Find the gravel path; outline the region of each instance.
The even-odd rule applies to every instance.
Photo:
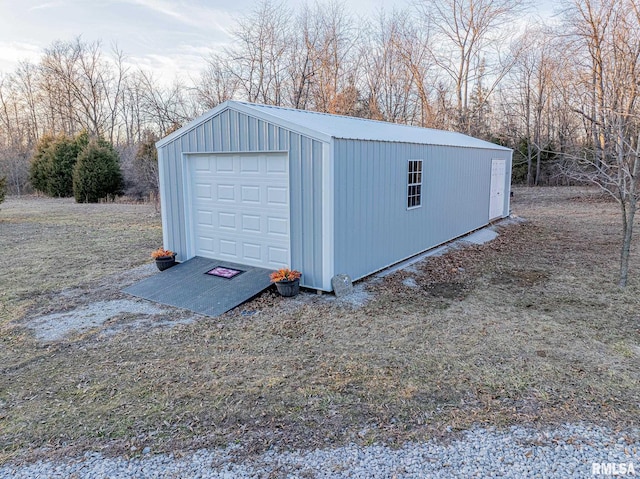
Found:
[[[160,478],[164,479],[209,478],[386,478],[558,478],[640,477],[640,431],[635,431],[632,438],[627,434],[616,434],[606,429],[584,425],[566,425],[558,429],[541,431],[517,427],[504,431],[477,429],[468,432],[459,440],[444,443],[433,440],[422,443],[411,443],[397,449],[376,445],[364,447],[352,445],[338,448],[288,452],[272,450],[247,460],[236,459],[239,446],[213,450],[202,450],[177,458],[170,455],[152,454],[146,449],[140,459],[106,458],[97,453],[88,453],[81,457],[63,462],[45,461],[23,466],[7,465],[0,467],[0,479],[71,478],[77,479]]]

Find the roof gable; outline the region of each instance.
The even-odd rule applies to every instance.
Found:
[[[423,144],[501,150],[511,151],[510,149],[502,146],[459,133],[359,118],[324,113],[243,102],[231,100],[223,103],[164,138],[155,144],[159,148],[192,130],[196,126],[229,108],[279,125],[285,128],[321,141],[328,142],[331,138]]]

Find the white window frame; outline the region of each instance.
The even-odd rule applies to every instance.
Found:
[[[409,159],[407,163],[407,172],[406,176],[407,180],[406,200],[407,210],[415,209],[422,207],[422,193],[423,163],[423,159]]]

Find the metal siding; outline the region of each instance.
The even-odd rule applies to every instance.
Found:
[[[289,157],[290,185],[290,205],[291,209],[290,220],[291,244],[291,268],[301,270],[303,274],[302,282],[307,283],[307,275],[310,273],[304,268],[303,261],[304,256],[303,252],[305,248],[303,247],[304,237],[300,237],[303,231],[302,220],[303,216],[302,209],[302,197],[303,193],[302,186],[302,166],[301,161],[300,142],[295,140],[300,136],[292,133],[289,134],[296,137],[290,141]]]
[[[310,275],[309,271],[313,271],[313,256],[309,254],[304,254],[304,251],[312,252],[315,239],[315,232],[313,229],[313,206],[310,193],[312,191],[312,171],[308,164],[309,146],[309,140],[296,134],[290,134],[290,144],[299,143],[300,156],[301,178],[301,223],[302,231],[306,232],[302,245],[303,253],[301,265],[307,279],[314,280]]]
[[[247,117],[247,147],[248,151],[257,151],[258,136],[257,125],[257,120],[251,117]]]
[[[309,168],[313,170],[311,176],[313,183],[311,191],[315,193],[310,196],[313,202],[313,218],[314,222],[313,229],[315,234],[312,252],[313,257],[314,284],[323,284],[324,273],[323,256],[323,241],[331,241],[326,235],[323,229],[323,207],[324,209],[322,190],[323,192],[323,180],[322,143],[312,139],[310,154],[308,160],[309,164]]]
[[[335,180],[336,239],[334,268],[337,273],[347,273],[354,279],[359,278],[478,228],[488,223],[488,211],[491,158],[507,156],[506,152],[476,149],[370,141],[336,139],[334,156]],[[408,159],[423,159],[422,207],[407,210],[406,201],[407,163]]]
[[[289,130],[284,129],[280,127],[281,136],[278,148],[276,148],[283,151],[287,151],[289,149],[290,141]]]
[[[219,115],[220,123],[220,130],[221,140],[219,146],[220,147],[216,150],[221,152],[230,151],[230,139],[229,116],[229,111],[225,110]]]
[[[213,146],[212,151],[215,152],[222,151],[222,135],[221,116],[216,116],[212,119],[213,137]]]
[[[203,146],[204,150],[209,151],[213,151],[212,128],[212,121],[213,120],[209,119],[200,126],[202,136],[201,143]]]
[[[257,120],[257,150],[266,150],[267,148],[266,140],[267,134],[267,126],[265,122],[261,120]]]
[[[323,258],[322,253],[322,145],[271,123],[231,111],[225,110],[161,147],[163,175],[165,179],[161,193],[166,196],[166,222],[163,226],[167,240],[166,247],[178,252],[178,260],[185,260],[186,245],[183,161],[191,153],[203,153],[249,151],[288,151],[290,162],[290,192],[291,214],[290,225],[291,247],[291,266],[304,272],[303,285],[312,288],[322,289]]]
[[[238,112],[232,110],[228,110],[229,116],[229,126],[228,124],[229,132],[229,139],[230,137],[229,146],[229,151],[241,151],[239,141],[239,137],[241,133],[238,120],[239,114]]]
[[[238,143],[236,144],[237,151],[249,151],[248,142],[248,119],[246,115],[242,114],[237,114],[237,129],[238,133],[237,138]]]

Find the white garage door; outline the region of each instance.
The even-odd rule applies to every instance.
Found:
[[[290,209],[289,202],[289,179],[287,154],[253,154],[196,156],[191,159],[190,173],[192,205],[191,206],[195,255],[273,269],[288,266],[290,257],[289,222]]]

